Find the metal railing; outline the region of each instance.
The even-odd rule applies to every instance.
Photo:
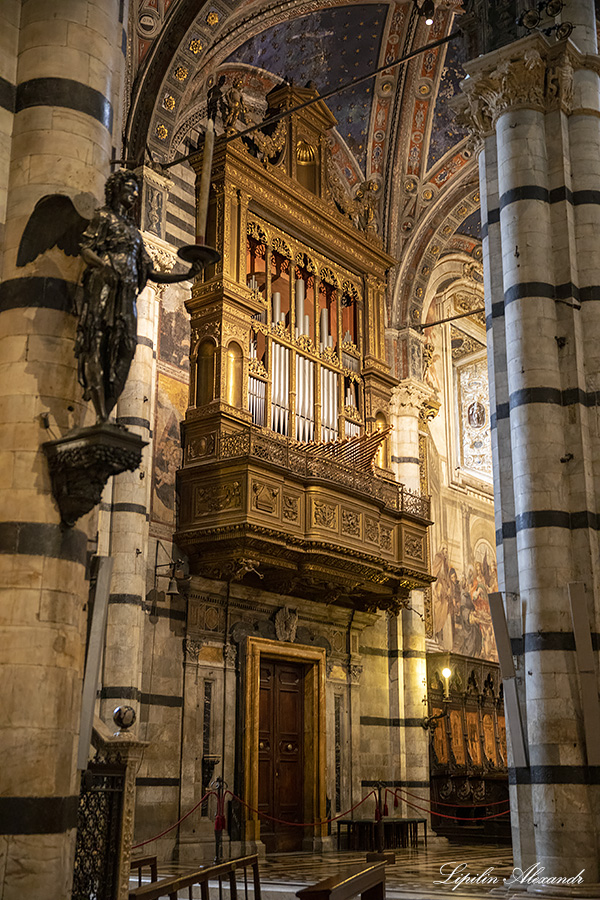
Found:
[[[159,881],[131,889],[129,893],[129,900],[158,900],[167,896],[171,900],[177,900],[179,892],[187,890],[191,898],[193,886],[199,885],[202,900],[208,900],[209,894],[209,882],[218,880],[220,885],[223,878],[228,882],[229,892],[229,900],[237,900],[238,888],[242,887],[245,900],[248,900],[248,890],[247,869],[252,868],[253,900],[261,900],[261,893],[257,854],[232,860],[215,865],[209,866],[181,875],[166,878]],[[238,885],[236,877],[237,870],[244,870],[244,881],[242,886]]]
[[[220,432],[216,450],[218,458],[225,459],[248,457],[280,467],[303,479],[318,479],[365,494],[374,499],[384,503],[387,508],[422,519],[430,519],[430,498],[413,491],[398,483],[311,452],[298,443],[285,437],[268,434],[261,430],[251,427],[244,430],[231,433]]]

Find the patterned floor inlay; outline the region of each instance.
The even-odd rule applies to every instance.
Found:
[[[507,887],[503,879],[511,879],[513,871],[513,855],[510,846],[492,844],[462,845],[433,839],[427,849],[421,843],[419,847],[396,850],[396,861],[386,867],[386,900],[513,900],[534,897],[538,900],[548,900],[550,895],[538,893],[532,895],[519,886]],[[259,862],[263,900],[295,900],[295,895],[301,888],[342,872],[357,864],[366,864],[365,853],[348,852],[277,854],[269,855]],[[190,866],[171,864],[159,866],[159,878],[189,870]],[[220,893],[216,884],[211,887],[211,900],[229,900],[229,891],[225,883]],[[237,900],[254,900],[250,885],[246,896],[242,878],[239,879]],[[578,874],[565,871],[565,875]],[[564,866],[568,870],[568,859]]]

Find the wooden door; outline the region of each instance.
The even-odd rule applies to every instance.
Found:
[[[284,822],[304,822],[304,754],[303,750],[304,730],[304,665],[266,659],[261,661],[260,672],[259,741],[259,811]],[[284,852],[301,850],[304,833],[304,828],[276,823],[263,818],[261,822],[261,839],[265,844],[267,852]]]

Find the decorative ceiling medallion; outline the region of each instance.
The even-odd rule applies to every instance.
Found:
[[[217,25],[219,21],[219,14],[215,11],[210,11],[206,18],[207,25],[213,26]]]
[[[168,128],[163,124],[161,123],[156,126],[156,134],[159,139],[163,141],[167,138],[168,134]]]
[[[169,111],[173,111],[175,107],[176,103],[175,99],[172,95],[166,94],[163,99],[163,108]]]
[[[432,200],[433,199],[434,193],[433,189],[429,188],[425,188],[422,193],[423,200],[428,201]]]
[[[410,194],[414,194],[417,189],[417,181],[411,178],[407,178],[404,182],[404,189],[406,193]]]
[[[189,45],[189,49],[192,53],[196,55],[203,49],[203,45],[201,43],[198,39],[192,39]]]
[[[384,82],[381,86],[381,92],[385,94],[391,92],[392,88],[392,83],[390,82]]]
[[[178,81],[182,82],[186,80],[188,76],[188,69],[183,66],[177,66],[174,71],[174,76]]]
[[[422,96],[429,96],[431,93],[431,84],[427,83],[421,83],[418,88],[418,93]]]
[[[138,17],[138,32],[146,38],[153,37],[157,31],[160,24],[160,20],[158,14],[154,11],[145,11]]]

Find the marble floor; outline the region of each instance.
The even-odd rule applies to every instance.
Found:
[[[556,899],[556,893],[536,891],[533,895],[519,885],[507,888],[503,879],[511,880],[514,867],[511,846],[490,844],[458,844],[434,839],[426,849],[420,841],[418,848],[406,848],[395,851],[395,862],[386,867],[386,900],[488,900],[509,900],[535,897],[539,900]],[[295,895],[301,888],[342,872],[357,864],[366,864],[365,854],[349,851],[324,854],[302,853],[269,855],[260,862],[262,900],[295,900]],[[210,890],[211,900],[229,900],[229,889],[215,883]],[[159,868],[159,877],[173,874],[183,868],[171,865]],[[250,889],[246,899],[242,880],[238,890],[238,900],[254,900]],[[582,887],[572,894],[583,898],[589,896]],[[578,874],[568,871],[568,860],[563,875],[568,876]],[[472,882],[458,880],[463,876],[469,876]]]

